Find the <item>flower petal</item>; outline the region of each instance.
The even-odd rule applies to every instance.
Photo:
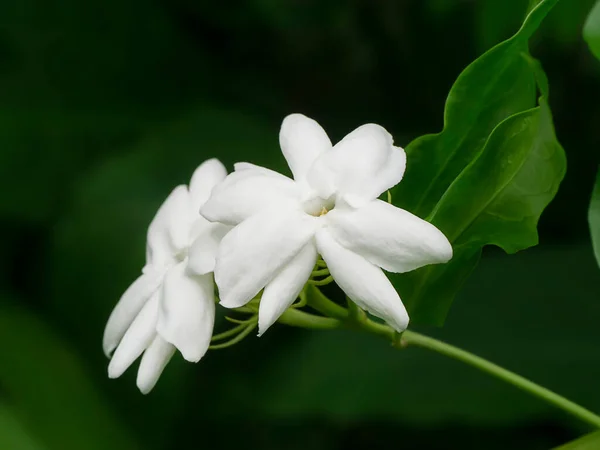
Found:
[[[215,268],[215,279],[218,287],[222,306],[233,308],[244,305],[250,300],[268,283],[276,276],[280,269],[292,259],[313,236],[319,222],[317,218],[310,216],[295,208],[285,207],[266,210],[249,218],[236,227],[225,236],[220,245]]]
[[[168,228],[169,234],[175,254],[179,253],[186,250],[190,243],[191,237],[191,229],[196,218],[201,217],[197,208],[193,208],[192,197],[187,187],[183,186],[184,188],[181,193],[174,197],[171,204],[168,220]]]
[[[219,245],[224,236],[231,230],[230,226],[225,225],[218,223],[207,223],[199,233],[195,240],[192,244],[189,251],[188,270],[198,275],[203,275],[214,271],[216,257]]]
[[[317,157],[325,151],[331,149],[332,145],[330,140],[323,128],[315,121],[301,114],[291,114],[286,117],[282,124],[279,137],[280,146],[296,181],[302,180]]]
[[[189,244],[190,236],[190,229],[194,218],[192,213],[190,196],[188,189],[185,185],[180,185],[175,188],[161,206],[149,227],[147,235],[147,263],[154,266],[166,266],[174,263],[174,256],[183,250]]]
[[[316,190],[322,198],[328,198],[337,191],[351,205],[357,207],[376,198],[382,193],[396,184],[401,180],[405,170],[406,156],[402,148],[394,147],[392,136],[381,126],[373,124],[367,124],[358,128],[349,134],[330,150],[322,154],[315,162],[309,171],[307,178],[310,185]]]
[[[201,209],[201,214],[210,221],[224,223],[230,225],[237,225],[255,213],[276,205],[283,205],[296,198],[298,190],[294,181],[276,172],[261,168],[244,168],[231,174],[220,184],[213,189],[211,196]]]
[[[234,171],[239,172],[249,170],[255,171],[260,173],[260,174],[272,176],[278,178],[285,178],[285,179],[289,178],[273,170],[247,162],[238,162],[234,164]]]
[[[310,241],[303,248],[279,273],[265,288],[260,302],[258,327],[259,327],[258,335],[261,336],[283,313],[294,301],[298,296],[309,278],[316,262],[317,256],[317,252],[314,242]]]
[[[316,235],[317,249],[327,264],[331,274],[335,281],[351,300],[355,302],[358,306],[381,318],[399,332],[404,331],[408,325],[409,320],[407,312],[398,294],[381,269],[372,264],[361,256],[345,248],[334,239],[326,228],[318,231]]]
[[[204,161],[194,172],[190,182],[189,189],[192,199],[192,208],[195,213],[198,213],[200,208],[206,201],[209,197],[214,186],[223,181],[227,175],[227,171],[223,164],[218,159],[214,158]]]
[[[161,291],[156,291],[138,314],[125,334],[114,354],[109,364],[108,371],[109,378],[118,378],[142,353],[150,344],[156,335],[156,324],[158,315],[159,293]]]
[[[190,274],[186,271],[187,261],[183,261],[168,271],[164,281],[160,305],[157,327],[158,333],[167,341],[174,345],[182,354],[185,359],[191,362],[198,362],[206,352],[212,335],[215,315],[214,282],[212,274],[199,276]]]
[[[157,335],[149,346],[145,351],[142,357],[138,371],[136,383],[138,387],[143,394],[148,394],[156,384],[161,374],[175,352],[175,347],[171,344],[164,340],[161,336]]]
[[[109,357],[122,339],[127,330],[147,301],[158,288],[163,278],[153,273],[144,273],[133,282],[121,297],[115,308],[113,310],[106,325],[103,338],[103,349],[105,354]]]
[[[348,208],[335,208],[326,217],[329,224],[329,230],[338,242],[347,249],[357,253],[372,263],[388,271],[399,273],[408,272],[429,264],[444,263],[452,258],[452,247],[448,240],[441,231],[431,224],[404,210],[379,200],[375,200],[358,209]]]

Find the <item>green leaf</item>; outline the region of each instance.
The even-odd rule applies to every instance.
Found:
[[[592,9],[588,16],[584,25],[583,31],[584,39],[586,40],[591,51],[596,57],[596,58],[600,59],[600,1],[598,1]]]
[[[12,450],[48,450],[48,447],[42,445],[25,426],[6,402],[0,400],[0,448]]]
[[[597,262],[600,266],[600,166],[599,168],[595,185],[592,195],[588,216],[591,234],[592,242]]]
[[[413,324],[424,323],[441,325],[457,292],[477,264],[483,246],[493,244],[511,253],[537,244],[537,222],[544,208],[554,196],[565,171],[565,154],[555,138],[550,110],[545,99],[548,95],[548,83],[540,64],[529,55],[528,40],[557,1],[543,0],[533,6],[519,31],[511,38],[489,51],[464,70],[451,89],[445,108],[445,126],[441,133],[418,138],[407,146],[407,171],[404,179],[396,188],[393,196],[397,205],[427,219],[443,231],[453,244],[454,256],[450,264],[431,266],[403,275],[390,275],[408,309]],[[539,107],[535,107],[536,84],[542,95]]]
[[[556,448],[555,450],[597,450],[600,446],[600,431],[598,431],[587,435]]]
[[[401,293],[415,322],[442,324],[458,288],[474,267],[484,245],[497,245],[510,254],[537,244],[537,223],[542,212],[555,195],[566,170],[566,159],[563,149],[555,138],[549,106],[542,96],[539,107],[514,115],[504,121],[493,131],[480,156],[468,166],[452,184],[437,205],[431,217],[431,222],[444,232],[454,246],[454,257],[449,263],[441,265],[431,265],[397,278]]]
[[[397,205],[421,217],[427,217],[453,181],[472,160],[479,154],[492,130],[503,120],[512,115],[535,106],[535,79],[530,66],[528,51],[528,41],[557,0],[543,0],[527,16],[520,30],[511,38],[493,48],[467,67],[460,75],[454,84],[446,101],[443,131],[437,134],[423,136],[410,143],[406,149],[408,161],[406,173],[402,182],[394,189],[393,196]]]
[[[138,448],[124,427],[114,416],[113,412],[92,383],[89,375],[76,355],[68,344],[64,342],[45,324],[14,301],[3,295],[0,301],[0,384],[25,428],[34,434],[36,439],[48,449],[65,450],[76,450],[133,449]],[[0,415],[4,415],[5,411],[0,410]]]

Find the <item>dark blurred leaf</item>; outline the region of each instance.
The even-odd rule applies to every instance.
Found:
[[[233,404],[241,417],[277,417],[281,420],[297,420],[302,417],[324,418],[343,423],[373,420],[402,421],[415,427],[454,426],[458,423],[471,426],[511,425],[554,419],[563,423],[570,419],[561,411],[508,385],[461,363],[421,349],[395,350],[383,339],[347,331],[318,332],[301,330],[281,348],[279,355],[272,351],[257,352],[250,360],[246,356],[248,350],[266,341],[283,339],[292,331],[282,327],[271,330],[257,342],[233,348],[227,358],[248,369],[243,372],[233,370],[221,373],[215,414],[229,416]],[[537,382],[593,410],[600,410],[600,391],[593,389],[600,374],[600,354],[597,350],[600,332],[597,322],[600,312],[600,277],[588,245],[538,248],[509,257],[498,253],[485,257],[465,287],[447,325],[442,329],[429,330],[436,337],[469,350]]]
[[[32,432],[48,449],[65,450],[80,450],[131,449],[138,448],[123,426],[116,420],[107,404],[91,382],[87,373],[77,356],[71,350],[69,345],[56,336],[48,326],[4,295],[0,302],[0,380],[6,398],[18,413],[26,429]]]
[[[105,155],[115,152],[119,147],[138,137],[140,132],[146,125],[135,117],[103,113],[75,113],[59,112],[49,109],[12,109],[0,109],[0,190],[5,193],[0,199],[0,217],[22,221],[41,222],[53,219],[60,213],[58,209],[71,184],[76,178],[79,172],[86,167],[99,155]]]
[[[600,168],[599,168],[593,192],[588,214],[588,218],[590,227],[593,246],[598,264],[600,265]]]
[[[421,217],[428,216],[445,191],[466,166],[478,155],[492,130],[503,120],[512,115],[535,106],[535,82],[528,58],[528,41],[546,15],[558,0],[544,0],[529,14],[520,30],[511,38],[495,47],[479,58],[462,72],[451,89],[446,103],[444,129],[439,134],[422,136],[409,144],[406,150],[408,161],[405,178],[393,191],[395,203]]]
[[[424,3],[432,14],[437,15],[443,15],[454,9],[458,6],[458,2],[451,0],[430,0]]]
[[[587,42],[590,49],[596,58],[600,59],[600,1],[598,1],[592,9],[587,18],[584,26],[583,33],[584,37]]]
[[[555,450],[596,450],[600,448],[600,432],[596,432],[587,435],[574,441],[568,443],[562,446],[556,448]]]
[[[568,45],[574,46],[579,44],[581,40],[581,35],[582,25],[589,11],[596,0],[587,0],[567,1],[563,0],[558,3],[556,7],[549,16],[544,28],[547,28],[547,33],[543,33],[552,38],[556,46],[554,51],[558,50],[562,47],[569,52]]]
[[[537,225],[540,215],[555,195],[566,171],[566,157],[554,134],[551,113],[543,96],[537,108],[514,115],[504,121],[493,131],[480,156],[468,166],[447,190],[432,213],[431,222],[444,232],[454,247],[454,257],[448,264],[431,265],[396,278],[413,322],[419,323],[442,324],[461,283],[473,267],[484,245],[497,245],[510,254],[538,244]]]
[[[29,430],[27,430],[11,408],[4,402],[0,402],[0,448],[10,450],[46,450],[49,448],[44,446],[34,438]]]
[[[40,0],[24,0],[17,2],[0,2],[0,190],[7,193],[0,200],[0,217],[20,221],[49,221],[57,217],[65,195],[77,173],[87,169],[95,159],[108,155],[139,138],[140,126],[172,116],[177,109],[196,101],[197,97],[209,91],[201,52],[189,43],[159,2],[100,0],[82,2],[67,0],[55,4]]]
[[[484,0],[477,2],[476,33],[478,38],[477,43],[481,51],[486,50],[507,38],[518,28],[524,13],[526,12],[527,2],[523,0],[505,0],[501,2],[494,0]]]
[[[208,89],[205,80],[207,72],[201,69],[203,60],[200,52],[192,47],[159,2],[100,0],[81,2],[74,0],[63,0],[59,5],[42,0],[24,0],[17,2],[0,2],[0,38],[10,50],[11,57],[0,74],[0,102],[15,107],[37,105],[53,105],[68,109],[75,107],[79,109],[121,106],[121,110],[132,105],[144,106],[165,105],[190,101],[196,92]]]

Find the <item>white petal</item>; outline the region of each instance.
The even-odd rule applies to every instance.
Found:
[[[161,337],[157,335],[143,354],[138,371],[136,383],[138,387],[143,394],[148,394],[156,384],[161,374],[175,352],[175,347],[166,341]]]
[[[338,192],[350,204],[356,207],[376,198],[401,180],[405,170],[406,156],[403,149],[393,146],[393,140],[390,134],[381,126],[373,124],[368,124],[360,127],[349,134],[329,151],[323,153],[315,162],[309,171],[307,179],[311,186],[324,198],[330,197],[333,193]]]
[[[404,331],[408,325],[409,318],[406,310],[398,294],[381,269],[372,264],[361,256],[343,247],[333,238],[327,229],[322,229],[317,232],[316,239],[318,250],[327,264],[331,274],[335,281],[351,300],[355,302],[358,306],[368,311],[372,314],[382,319],[399,332]]]
[[[219,245],[224,236],[231,230],[230,226],[225,225],[218,223],[207,223],[200,232],[191,246],[189,252],[188,270],[198,275],[203,275],[214,271],[216,257]]]
[[[193,243],[199,236],[205,234],[206,230],[210,228],[213,223],[209,221],[202,216],[198,212],[198,215],[193,222],[191,226],[190,237],[190,243]]]
[[[186,273],[187,261],[183,261],[168,271],[163,284],[157,328],[158,333],[167,341],[174,345],[182,354],[185,359],[191,362],[198,362],[206,352],[212,335],[215,315],[214,282],[212,274],[199,276]]]
[[[277,172],[273,170],[247,162],[238,162],[234,164],[234,171],[239,172],[249,170],[260,173],[260,174],[272,176],[278,178],[282,177],[287,179],[288,177]]]
[[[234,171],[238,171],[249,170],[257,169],[258,170],[263,169],[262,167],[251,163],[245,162],[236,162],[238,163],[234,163]]]
[[[228,308],[235,308],[245,304],[276,276],[280,269],[292,259],[313,236],[319,222],[317,218],[310,216],[299,210],[288,207],[271,209],[255,215],[244,221],[225,236],[220,245],[215,268],[215,277],[222,305]]]
[[[329,230],[338,242],[346,248],[359,254],[372,263],[389,271],[399,273],[407,272],[429,264],[444,263],[452,258],[452,247],[448,240],[441,231],[431,224],[406,211],[379,200],[375,200],[358,209],[348,208],[335,208],[327,214],[326,218],[329,224]]]
[[[207,219],[214,222],[220,222],[230,225],[236,225],[257,212],[278,205],[285,205],[297,197],[297,188],[293,180],[270,170],[261,168],[257,169],[247,168],[228,175],[225,181],[215,187],[210,198],[201,209],[201,214]]]
[[[281,128],[279,138],[280,145],[283,153],[293,174],[295,180],[300,180],[304,178],[310,167],[320,154],[332,147],[331,141],[321,126],[315,121],[301,114],[291,114],[286,117],[283,122]]]
[[[156,291],[145,305],[135,319],[125,334],[114,354],[109,364],[108,373],[110,378],[118,378],[142,353],[150,344],[156,335],[156,325],[158,314],[159,291]]]
[[[192,199],[192,208],[194,212],[198,213],[200,208],[206,201],[209,197],[214,186],[223,181],[227,175],[227,171],[223,164],[217,159],[213,158],[204,162],[197,168],[193,174],[190,182],[189,189]]]
[[[314,242],[311,240],[279,273],[265,288],[260,302],[258,328],[259,326],[259,337],[269,328],[294,301],[298,296],[309,278],[316,262],[317,256],[317,252]]]
[[[170,213],[168,220],[169,226],[169,235],[176,254],[186,250],[190,243],[191,229],[194,222],[200,215],[198,209],[193,206],[192,197],[186,186],[185,189],[181,194],[174,197],[171,204]]]
[[[189,243],[191,226],[194,218],[193,211],[191,207],[191,198],[188,189],[185,185],[180,185],[173,190],[169,196],[161,206],[155,217],[149,227],[147,236],[148,248],[147,263],[154,266],[166,266],[174,263],[174,256],[186,248]]]
[[[371,176],[365,176],[364,181],[355,180],[356,182],[351,181],[349,186],[342,185],[342,191],[344,200],[350,205],[354,207],[359,207],[375,199],[388,190],[397,184],[402,180],[406,167],[406,154],[402,148],[393,146],[390,152],[387,162],[383,164],[382,168]]]
[[[103,342],[103,349],[105,354],[109,357],[123,337],[127,329],[139,313],[143,306],[157,289],[161,282],[162,278],[151,272],[143,274],[133,282],[121,297],[110,316],[104,331]]]

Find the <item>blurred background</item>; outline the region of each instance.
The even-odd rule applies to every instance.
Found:
[[[373,121],[388,128],[402,147],[419,135],[441,130],[445,97],[455,78],[470,61],[517,30],[526,6],[526,0],[287,0],[250,0],[243,2],[108,0],[2,0],[0,4],[0,446],[1,450],[255,449],[505,449],[547,449],[587,432],[586,428],[538,400],[453,361],[417,348],[399,352],[377,338],[342,332],[310,332],[276,326],[261,339],[252,336],[231,349],[211,352],[196,366],[175,356],[152,393],[143,397],[135,386],[135,365],[119,380],[108,380],[101,345],[103,327],[113,306],[143,266],[146,227],[173,186],[187,182],[198,163],[216,155],[230,168],[239,159],[287,171],[276,140],[282,117],[297,111],[319,120],[335,142],[360,124]],[[600,272],[593,259],[585,213],[599,159],[600,67],[581,39],[581,27],[594,0],[562,0],[532,41],[532,53],[541,59],[549,77],[557,134],[568,155],[568,174],[557,197],[541,219],[540,246],[512,257],[490,249],[455,304],[444,328],[422,330],[473,351],[600,412]]]

